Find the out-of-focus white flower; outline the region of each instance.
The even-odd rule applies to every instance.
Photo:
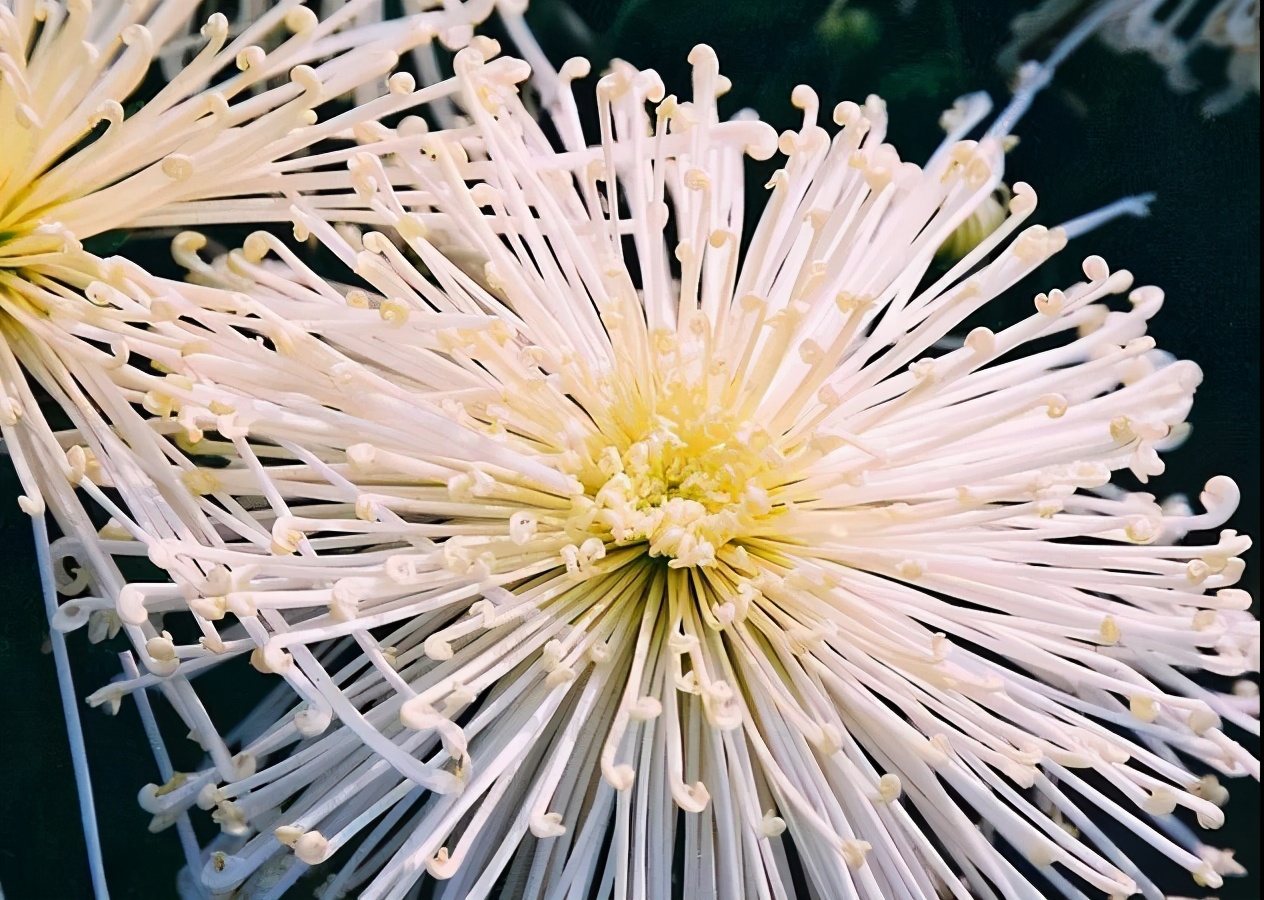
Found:
[[[179,236],[174,250],[203,285],[174,290],[138,274],[76,320],[29,320],[30,334],[65,368],[40,374],[81,413],[60,492],[70,507],[71,482],[112,517],[97,539],[64,542],[61,552],[89,559],[95,597],[62,605],[67,628],[100,604],[122,620],[148,671],[96,693],[105,705],[143,687],[163,690],[209,753],[208,767],[140,792],[159,828],[198,804],[224,831],[193,864],[188,891],[277,897],[309,867],[330,863],[323,898],[405,899],[431,877],[441,898],[647,896],[793,897],[797,878],[825,897],[1163,895],[1110,835],[1127,829],[1211,886],[1228,870],[1174,811],[1216,828],[1227,791],[1206,770],[1259,777],[1259,763],[1224,727],[1258,733],[1258,691],[1246,680],[1231,695],[1203,686],[1190,672],[1237,678],[1259,671],[1259,628],[1237,583],[1248,539],[1226,530],[1215,543],[1177,545],[1188,531],[1220,528],[1239,500],[1232,480],[1213,478],[1202,495],[1203,514],[1109,486],[1116,469],[1145,481],[1164,469],[1158,452],[1180,440],[1200,370],[1157,351],[1144,331],[1163,294],[1089,256],[1080,283],[1037,294],[1030,314],[997,331],[977,323],[981,312],[1065,245],[1064,230],[1029,224],[1036,194],[1018,183],[1004,220],[943,275],[927,276],[937,249],[997,188],[1010,110],[978,140],[966,140],[989,110],[978,96],[960,106],[945,144],[921,167],[887,144],[883,102],[837,105],[831,137],[811,89],[795,89],[803,127],[780,135],[751,117],[720,121],[715,100],[728,86],[709,47],[696,48],[692,100],[668,96],[656,74],[618,63],[597,83],[601,143],[586,148],[569,83],[588,69],[576,59],[547,86],[559,151],[517,98],[527,66],[467,48],[455,61],[468,127],[429,135],[384,129],[379,152],[348,155],[358,200],[380,223],[368,233],[327,225],[317,198],[294,198],[297,237],[316,239],[348,267],[347,285],[328,281],[267,233],[213,264],[198,258],[200,235]],[[241,726],[221,736],[189,682],[224,659],[244,655],[287,684]],[[743,158],[785,155],[748,243]],[[146,556],[171,582],[123,584],[113,557]],[[191,612],[197,641],[164,627]],[[959,349],[934,349],[957,328],[968,332]]]
[[[1117,52],[1143,52],[1164,68],[1171,89],[1187,94],[1200,86],[1189,67],[1190,60],[1201,50],[1213,48],[1225,51],[1225,84],[1203,100],[1203,111],[1210,116],[1222,114],[1251,95],[1260,94],[1260,0],[1219,0],[1212,4],[1196,2],[1167,3],[1163,0],[1100,0],[1093,9],[1104,14],[1098,36]],[[1039,6],[1015,17],[1011,26],[1013,38],[1000,55],[1001,67],[1015,70],[1029,48],[1076,16],[1086,6],[1079,0],[1047,0]]]

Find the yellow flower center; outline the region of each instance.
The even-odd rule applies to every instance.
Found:
[[[597,464],[606,480],[592,492],[591,522],[587,528],[595,536],[612,539],[617,546],[645,543],[651,557],[667,557],[672,567],[713,565],[719,549],[744,536],[773,508],[762,480],[775,468],[763,451],[768,450],[767,436],[761,431],[735,428],[729,423],[703,423],[659,415],[641,437],[621,449],[613,443],[602,450]]]

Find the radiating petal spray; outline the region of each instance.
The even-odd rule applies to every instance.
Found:
[[[944,145],[920,167],[887,145],[883,102],[837,105],[832,136],[811,89],[795,89],[803,127],[780,135],[751,117],[720,121],[715,100],[728,86],[709,47],[694,49],[692,99],[668,96],[656,74],[618,63],[597,83],[600,143],[585,148],[570,84],[587,66],[572,60],[551,87],[557,150],[517,96],[526,65],[486,56],[487,42],[456,57],[465,128],[421,136],[404,124],[346,159],[368,231],[329,226],[318,195],[292,198],[297,235],[324,245],[348,272],[330,282],[276,237],[260,233],[227,258],[202,260],[200,235],[179,236],[174,249],[201,285],[171,291],[139,277],[74,321],[29,326],[73,371],[48,377],[85,392],[76,484],[113,517],[86,555],[147,555],[172,581],[105,590],[149,671],[96,693],[97,704],[159,686],[211,753],[206,767],[140,793],[159,826],[200,805],[223,829],[194,875],[215,895],[277,896],[310,866],[327,867],[322,897],[407,898],[422,879],[439,879],[439,897],[793,897],[803,881],[824,897],[1164,895],[1116,841],[1126,830],[1212,887],[1235,865],[1182,821],[1218,827],[1227,793],[1213,774],[1259,776],[1259,763],[1231,734],[1258,731],[1259,627],[1237,582],[1249,539],[1226,530],[1210,542],[1179,544],[1188,532],[1221,529],[1239,501],[1235,484],[1218,476],[1201,493],[1202,512],[1111,486],[1112,471],[1145,480],[1162,472],[1160,452],[1182,439],[1199,369],[1160,352],[1145,332],[1163,294],[1089,256],[1080,282],[1038,293],[1027,313],[996,331],[977,315],[1064,247],[1065,231],[1034,224],[1035,191],[1017,183],[1005,219],[946,272],[931,269],[937,250],[997,189],[1008,113],[977,141],[965,139],[988,113],[979,97],[962,104]],[[287,684],[242,725],[220,736],[186,680],[229,657],[246,656]],[[785,156],[747,243],[744,160]],[[161,629],[187,610],[201,635],[195,643]],[[106,333],[160,371],[101,348]],[[1204,686],[1200,670],[1240,682],[1230,694]]]
[[[471,41],[472,27],[493,12],[492,0],[476,0],[382,22],[380,2],[361,0],[337,5],[323,20],[297,0],[243,3],[235,23],[215,12],[197,29],[191,18],[199,4],[188,2],[5,2],[0,5],[0,375],[0,427],[24,488],[23,508],[35,515],[43,511],[42,469],[74,471],[50,460],[60,455],[22,374],[59,366],[30,335],[36,323],[79,318],[120,291],[133,292],[145,273],[84,250],[83,242],[114,229],[280,221],[290,219],[291,196],[308,191],[314,215],[347,221],[362,215],[345,168],[346,145],[378,137],[378,118],[449,101],[458,85],[452,80],[418,88],[412,75],[394,71],[403,52],[413,52],[426,70],[436,39],[458,47]],[[161,71],[166,81],[155,92],[146,85]],[[127,359],[126,344],[113,344],[116,361]],[[352,94],[360,102],[351,108],[333,102]],[[66,396],[67,410],[74,416],[76,397]],[[413,130],[425,127],[412,115]]]
[[[423,81],[437,81],[435,43],[454,49],[472,41],[472,27],[493,12],[494,0],[450,1],[437,8],[419,0],[405,0],[413,15],[384,22],[381,0],[323,4],[323,19],[297,0],[241,0],[231,21],[221,13],[195,20],[203,4],[187,0],[37,0],[0,0],[0,435],[26,493],[18,501],[36,522],[37,551],[46,556],[45,501],[89,569],[61,586],[72,592],[86,586],[100,595],[57,610],[51,589],[45,599],[59,629],[90,621],[94,640],[118,630],[112,607],[125,582],[98,546],[97,529],[73,488],[105,449],[88,438],[98,418],[134,400],[130,385],[113,385],[103,394],[92,354],[62,359],[53,348],[64,324],[92,318],[90,310],[160,283],[138,269],[93,254],[110,239],[86,243],[112,229],[277,221],[289,217],[288,193],[319,190],[328,209],[351,195],[345,169],[329,170],[331,143],[372,139],[376,118],[432,104],[436,120],[451,122],[452,81],[417,88],[414,76],[393,72],[402,52],[412,52]],[[64,642],[57,631],[50,639],[62,686],[96,896],[107,896]],[[42,382],[74,430],[54,435],[26,378]],[[109,366],[125,365],[131,350],[105,327],[94,330],[92,349],[108,346]],[[144,501],[157,517],[170,497],[150,489]],[[124,455],[135,435],[114,434],[110,448]],[[51,345],[34,334],[43,330],[55,336]],[[179,292],[180,285],[163,284],[163,293]],[[136,498],[124,492],[129,509],[136,510]]]
[[[320,190],[319,206],[336,208],[351,192],[345,173],[319,171],[340,159],[308,152],[330,138],[371,139],[377,118],[446,99],[456,87],[451,81],[418,90],[412,77],[402,72],[388,79],[404,51],[429,49],[437,37],[462,45],[470,39],[470,26],[492,12],[492,2],[453,3],[447,9],[388,22],[366,20],[378,6],[369,0],[345,3],[323,21],[296,0],[242,6],[258,15],[238,19],[236,33],[224,14],[211,14],[194,43],[187,36],[195,2],[6,2],[0,6],[0,291],[0,324],[10,345],[22,342],[12,322],[33,307],[81,307],[85,289],[108,290],[118,271],[82,250],[82,242],[111,229],[288,220],[291,193]],[[0,387],[0,423],[11,427],[24,401]],[[144,80],[156,63],[169,79],[152,97],[144,98]],[[353,90],[363,102],[349,111],[325,105]],[[316,110],[335,109],[337,114],[322,122]],[[9,364],[5,380],[22,378]],[[29,499],[38,508],[38,490]]]

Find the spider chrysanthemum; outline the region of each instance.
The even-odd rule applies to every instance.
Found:
[[[288,195],[301,190],[321,190],[326,207],[337,207],[351,190],[344,171],[319,172],[341,158],[330,142],[369,139],[378,118],[432,102],[444,105],[455,86],[443,82],[417,91],[415,78],[404,72],[387,81],[404,51],[416,53],[423,71],[431,71],[436,37],[458,48],[470,40],[471,26],[494,10],[492,0],[443,6],[414,1],[407,8],[432,10],[384,22],[379,2],[363,0],[332,6],[324,20],[299,0],[242,3],[233,21],[219,12],[197,20],[198,4],[174,0],[128,3],[118,0],[4,0],[0,5],[0,342],[0,425],[9,430],[32,406],[14,357],[29,365],[39,346],[28,346],[27,319],[46,317],[53,308],[69,315],[102,292],[146,276],[86,252],[83,242],[115,229],[274,221],[288,217]],[[21,452],[24,441],[5,431],[32,510],[40,508],[38,481]],[[358,104],[348,109],[333,102],[353,94]]]
[[[394,71],[407,51],[425,80],[437,80],[435,44],[462,47],[472,39],[472,27],[494,11],[493,0],[439,3],[406,0],[407,16],[384,22],[379,0],[325,4],[323,18],[299,0],[243,0],[232,19],[187,0],[0,0],[0,436],[26,493],[18,500],[26,513],[42,517],[50,487],[76,478],[27,381],[70,377],[77,360],[59,357],[35,332],[75,320],[119,291],[178,292],[181,286],[162,282],[131,262],[99,255],[110,231],[272,222],[289,218],[290,195],[300,190],[321,190],[322,216],[355,219],[354,211],[332,212],[355,196],[342,160],[357,140],[372,140],[381,117],[429,106],[440,120],[449,120],[453,81],[418,86],[414,75]],[[73,496],[57,498],[52,512],[70,535],[89,523],[76,518]],[[74,409],[83,395],[58,391],[54,398],[74,421],[86,411]],[[131,353],[124,342],[112,345],[118,361]]]
[[[391,11],[407,13],[387,22],[381,0],[305,4],[300,0],[249,0],[228,4],[169,0],[0,0],[0,448],[15,467],[24,491],[18,502],[41,530],[48,509],[78,548],[94,545],[96,530],[71,489],[94,454],[108,452],[100,441],[66,456],[62,442],[75,443],[74,431],[54,435],[48,419],[81,425],[94,414],[86,396],[109,408],[98,392],[59,389],[82,375],[82,358],[61,357],[34,333],[79,319],[81,309],[110,304],[111,292],[180,291],[134,265],[97,255],[123,234],[104,236],[109,230],[273,221],[289,217],[287,194],[319,185],[328,209],[350,194],[345,168],[320,172],[339,160],[338,150],[372,134],[378,117],[426,106],[440,124],[452,121],[452,83],[440,83],[436,44],[454,49],[472,41],[472,28],[494,11],[494,0],[405,0]],[[62,687],[97,897],[105,891],[64,643],[56,633],[51,641]],[[80,550],[86,562],[94,563],[93,588],[112,599],[125,581],[102,554]],[[109,601],[92,608],[93,639],[114,633],[120,624]],[[43,408],[28,379],[52,386],[55,413]],[[420,77],[393,71],[407,50]],[[129,357],[126,343],[113,344],[116,361]]]
[[[469,40],[469,23],[487,16],[493,4],[451,4],[453,9],[382,23],[377,5],[366,0],[343,4],[323,20],[298,0],[244,3],[236,22],[217,12],[202,21],[194,18],[199,4],[174,0],[140,3],[113,0],[54,2],[4,1],[0,10],[0,273],[57,262],[84,241],[112,228],[272,220],[285,206],[272,198],[314,183],[311,169],[323,161],[298,158],[323,139],[346,135],[382,114],[418,104],[406,75],[392,84],[388,97],[384,82],[404,51],[427,51],[437,35],[459,43]],[[317,108],[354,90],[361,107],[321,122]],[[323,186],[333,193],[340,185],[337,177]]]
[[[455,61],[468,127],[429,135],[383,132],[392,153],[353,156],[352,178],[376,231],[330,228],[309,198],[294,197],[295,226],[345,263],[355,287],[325,280],[275,237],[261,234],[217,264],[198,259],[196,235],[176,239],[177,253],[202,283],[160,303],[137,292],[43,338],[65,355],[107,356],[86,344],[107,330],[162,371],[117,363],[99,378],[127,386],[132,401],[82,425],[86,443],[123,432],[133,453],[99,453],[78,483],[115,518],[101,535],[106,554],[146,554],[174,583],[132,585],[117,594],[116,611],[146,649],[148,673],[98,692],[97,703],[159,685],[184,709],[211,762],[141,794],[160,825],[201,804],[224,829],[196,873],[208,890],[273,896],[312,866],[329,867],[323,897],[403,900],[435,878],[438,897],[909,898],[1164,895],[1118,843],[1128,831],[1212,886],[1234,865],[1186,825],[1218,826],[1226,793],[1212,773],[1259,776],[1258,762],[1231,734],[1258,731],[1258,696],[1249,677],[1231,694],[1205,687],[1194,674],[1205,669],[1231,680],[1259,671],[1259,630],[1237,581],[1248,539],[1225,530],[1214,543],[1176,544],[1188,531],[1220,528],[1238,501],[1230,479],[1208,483],[1201,513],[1109,486],[1117,469],[1144,480],[1163,471],[1158,452],[1181,438],[1199,369],[1158,352],[1144,332],[1163,295],[1090,256],[1080,283],[1044,292],[1010,325],[993,331],[976,316],[1065,245],[1063,230],[1030,224],[1036,195],[1019,183],[1001,224],[947,271],[931,271],[938,248],[998,187],[1007,117],[969,141],[988,109],[977,96],[956,109],[948,139],[923,167],[904,161],[888,143],[882,101],[839,104],[828,133],[812,90],[796,89],[803,127],[781,135],[749,116],[721,122],[715,100],[727,87],[711,50],[695,49],[692,100],[666,96],[657,75],[619,63],[597,83],[601,143],[586,148],[570,87],[579,61],[545,88],[565,150],[556,149],[516,96],[526,66],[464,50]],[[245,655],[290,686],[224,739],[190,701],[186,679],[227,657]],[[785,155],[749,240],[743,158]],[[194,644],[161,627],[188,609],[202,637]],[[171,505],[155,529],[148,484]],[[115,504],[97,484],[115,485],[134,510]]]
[[[416,54],[426,72],[436,38],[458,47],[471,40],[471,26],[493,11],[492,0],[442,6],[411,0],[406,7],[431,11],[381,22],[381,3],[363,0],[333,5],[323,19],[299,0],[242,2],[233,21],[220,12],[198,20],[199,3],[182,0],[66,0],[3,0],[0,4],[0,362],[0,425],[9,430],[27,412],[36,415],[17,362],[32,368],[41,348],[28,343],[27,318],[45,316],[54,305],[66,314],[127,281],[118,264],[107,264],[83,244],[113,229],[277,221],[288,216],[287,193],[319,187],[331,208],[350,192],[344,171],[319,172],[340,157],[329,141],[364,139],[380,117],[433,102],[446,104],[454,86],[441,83],[417,89],[415,78],[402,72],[387,80],[406,50]],[[41,510],[40,491],[22,448],[32,446],[5,430],[24,487],[28,511]],[[352,94],[359,103],[350,109],[333,102]],[[27,434],[24,441],[48,441]]]

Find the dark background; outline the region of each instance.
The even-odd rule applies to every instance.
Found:
[[[1259,104],[1254,96],[1228,114],[1208,121],[1199,112],[1200,95],[1176,95],[1166,88],[1161,70],[1142,55],[1121,56],[1092,41],[1073,56],[1018,129],[1022,141],[1009,157],[1007,178],[1032,182],[1042,200],[1038,220],[1050,226],[1130,193],[1158,192],[1150,219],[1119,221],[1075,243],[1040,274],[1046,288],[1076,281],[1079,260],[1093,252],[1166,290],[1167,304],[1150,328],[1160,347],[1200,363],[1206,375],[1193,412],[1194,437],[1167,457],[1168,471],[1153,489],[1159,494],[1198,492],[1212,474],[1230,473],[1242,487],[1243,503],[1231,527],[1259,536]],[[722,115],[750,105],[779,128],[797,124],[788,93],[800,81],[818,89],[825,111],[838,101],[880,92],[891,106],[891,139],[906,159],[922,160],[940,139],[937,115],[962,93],[985,88],[1003,105],[1007,85],[994,60],[1008,37],[1008,19],[1027,4],[920,1],[906,14],[882,0],[833,5],[790,0],[684,2],[680,0],[577,0],[569,9],[554,0],[534,0],[530,20],[556,64],[571,55],[590,55],[596,72],[613,54],[661,72],[669,92],[688,93],[687,52],[701,40],[714,46],[735,88],[723,101]],[[75,791],[52,659],[42,647],[47,636],[29,524],[14,502],[20,488],[6,460],[0,457],[0,788],[0,883],[8,900],[91,897]],[[131,702],[116,719],[82,708],[110,884],[114,897],[175,898],[174,876],[182,861],[173,831],[151,836],[134,794],[157,775]],[[1259,897],[1259,785],[1232,781],[1227,826],[1209,842],[1234,848],[1252,873],[1215,892],[1221,899]],[[89,645],[83,630],[69,636],[78,694],[84,696],[117,674],[119,645]],[[218,674],[211,713],[229,716],[249,708],[261,685],[251,672]],[[154,264],[164,245],[132,240],[118,251]],[[1259,598],[1259,552],[1251,550],[1244,586]],[[1209,54],[1194,66],[1214,86],[1224,63]],[[1201,897],[1209,893],[1180,876],[1164,885],[1176,892]],[[176,768],[194,766],[198,755],[177,738]],[[1148,871],[1164,862],[1142,858]],[[590,78],[576,92],[592,91]]]

